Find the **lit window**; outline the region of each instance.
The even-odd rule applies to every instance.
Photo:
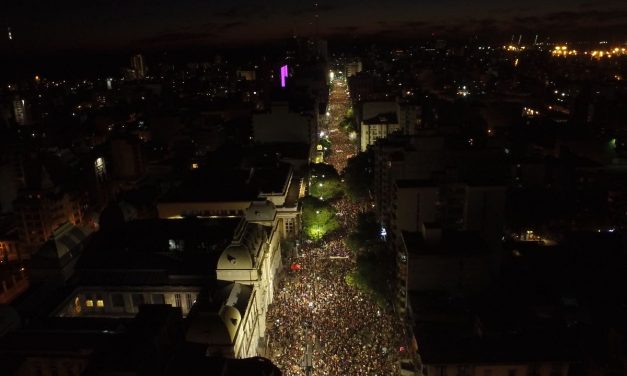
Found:
[[[97,307],[101,307],[100,308],[104,307],[104,301],[102,299],[98,299],[96,303]]]
[[[93,300],[91,299],[87,299],[85,305],[86,303],[86,307],[93,307],[94,305]]]

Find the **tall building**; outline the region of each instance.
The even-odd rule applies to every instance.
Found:
[[[393,133],[401,130],[396,114],[397,113],[392,112],[386,113],[379,114],[371,118],[365,119],[361,122],[360,132],[361,136],[361,140],[360,147],[361,151],[365,151],[367,147],[374,144],[378,139],[386,138]]]
[[[404,102],[399,99],[397,102],[397,117],[399,126],[402,130],[404,134],[413,135],[417,133],[417,129],[422,125],[421,116],[422,112],[420,107],[414,103]]]
[[[292,110],[289,103],[285,101],[277,101],[272,103],[268,112],[253,114],[252,121],[253,138],[255,142],[260,144],[271,143],[305,143],[310,145],[310,155],[313,155],[315,146],[317,142],[317,135],[318,129],[315,116],[309,113],[305,113]]]
[[[78,224],[82,222],[84,214],[84,208],[86,201],[86,195],[79,193],[72,193],[41,189],[43,190],[21,190],[14,204],[14,209],[17,223],[19,238],[22,244],[24,252],[24,257],[28,258],[40,248],[53,234],[56,229],[67,222]]]
[[[359,60],[357,60],[346,64],[346,77],[351,77],[356,75],[362,71],[362,62]]]
[[[379,139],[386,138],[392,133],[400,130],[397,116],[397,107],[395,102],[391,101],[371,101],[361,103],[356,114],[356,122],[360,125],[361,141],[360,145],[361,151],[365,151],[368,146],[373,145]]]
[[[412,195],[422,192],[427,188],[433,190],[438,204],[437,217],[425,219],[426,222],[437,221],[449,229],[478,231],[490,245],[495,237],[499,239],[503,220],[504,186],[506,170],[503,160],[503,154],[500,149],[484,148],[467,148],[454,145],[452,138],[432,130],[424,129],[416,136],[406,136],[400,135],[375,143],[375,178],[374,189],[377,218],[384,227],[391,228],[394,221],[404,217],[403,213],[397,212],[397,204],[401,202],[405,190],[410,190],[407,205],[398,206],[398,210],[411,210],[423,213],[425,209],[418,206],[412,209]],[[418,214],[410,216],[414,221],[410,228],[402,228],[402,230],[416,231],[416,226],[420,229],[421,223],[414,223]]]
[[[12,204],[17,196],[18,184],[15,165],[14,154],[10,148],[4,146],[0,152],[0,213],[7,213],[12,211]]]
[[[218,355],[234,358],[252,357],[264,352],[266,313],[273,299],[277,284],[276,279],[281,268],[281,242],[285,240],[277,208],[269,201],[255,201],[246,209],[244,218],[222,218],[169,220],[165,219],[133,221],[106,233],[98,233],[83,253],[77,265],[77,283],[75,288],[56,309],[52,317],[75,317],[125,318],[136,317],[142,306],[168,304],[179,309],[188,322],[186,341],[205,348],[206,355]]]
[[[18,97],[16,97],[13,101],[13,106],[14,118],[15,122],[19,125],[25,125],[27,124],[27,120],[26,103],[25,99]]]
[[[128,136],[120,136],[111,140],[111,148],[112,174],[115,178],[125,180],[132,180],[140,178],[144,175],[145,169],[143,154],[141,148],[141,142],[136,137]],[[103,177],[105,173],[103,162],[101,170],[99,167],[98,158],[94,164],[98,177],[101,171]]]
[[[499,161],[503,151],[495,149],[467,147],[455,142],[456,137],[436,130],[423,129],[415,136],[398,135],[375,143],[375,200],[378,219],[388,235],[388,245],[397,252],[398,290],[399,309],[404,310],[408,305],[408,297],[412,290],[436,290],[457,293],[476,292],[489,282],[489,278],[499,267],[498,253],[504,224],[505,200],[504,172]]]
[[[138,54],[131,57],[131,67],[134,72],[134,76],[136,80],[141,80],[145,78],[146,73],[146,69],[143,56],[140,54]]]

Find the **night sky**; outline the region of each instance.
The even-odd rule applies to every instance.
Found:
[[[15,44],[23,51],[42,52],[69,49],[109,50],[113,49],[156,48],[215,44],[225,46],[237,43],[259,42],[288,37],[293,34],[306,36],[314,33],[314,1],[244,0],[217,1],[183,0],[90,0],[20,0],[4,2],[1,21],[12,27]],[[512,33],[523,34],[530,39],[537,33],[557,39],[585,38],[589,39],[608,38],[622,42],[627,32],[627,2],[619,0],[530,0],[522,1],[476,0],[352,0],[331,2],[322,0],[318,4],[320,34],[329,37],[359,38],[378,37],[390,38],[441,35],[447,37],[459,37],[474,35],[508,40]]]

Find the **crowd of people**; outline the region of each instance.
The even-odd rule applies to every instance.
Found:
[[[286,271],[269,311],[267,326],[270,343],[269,356],[285,375],[389,375],[398,374],[398,352],[402,345],[398,329],[400,325],[393,314],[379,307],[369,296],[347,284],[345,278],[355,268],[355,258],[342,241],[353,228],[359,211],[364,208],[343,198],[334,203],[343,228],[319,242],[301,244],[295,258],[289,262],[298,263],[298,268],[290,268],[286,264]],[[332,129],[337,129],[337,122],[333,122]],[[339,171],[343,165],[334,165]],[[344,90],[336,85],[335,90]],[[332,132],[334,136],[340,132]],[[341,107],[334,109],[340,111]]]
[[[356,151],[355,145],[343,131],[339,129],[339,123],[344,119],[350,104],[348,95],[346,92],[346,87],[339,84],[335,84],[330,95],[329,113],[328,120],[328,134],[327,136],[331,143],[332,147],[332,151],[329,156],[325,158],[325,162],[332,165],[340,172],[346,167],[346,162]]]
[[[297,259],[301,269],[288,272],[281,285],[268,314],[268,329],[272,361],[287,375],[304,375],[307,366],[311,366],[311,375],[389,375],[398,373],[398,350],[402,345],[397,337],[396,323],[393,314],[384,311],[366,295],[346,284],[345,277],[354,267],[354,260],[339,238],[327,242],[307,245],[300,250]],[[307,349],[311,349],[311,363],[307,361]]]

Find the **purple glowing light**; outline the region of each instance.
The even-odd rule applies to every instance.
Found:
[[[283,89],[286,85],[286,79],[288,75],[288,67],[289,66],[286,65],[282,66],[280,71],[281,83],[281,87],[283,87]]]

